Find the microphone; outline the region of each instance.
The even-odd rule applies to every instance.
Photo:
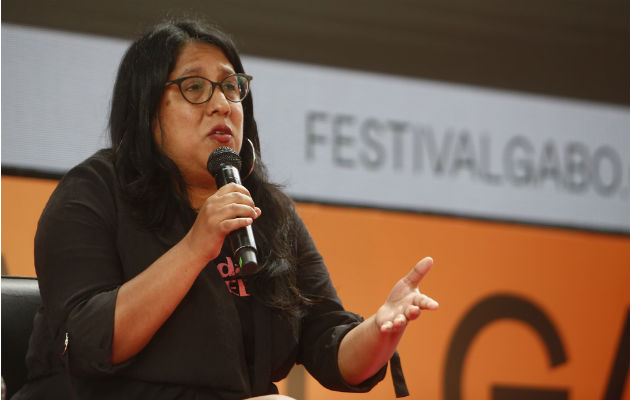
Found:
[[[231,182],[241,184],[239,171],[241,166],[241,161],[239,155],[232,149],[228,147],[220,147],[212,152],[207,162],[207,169],[216,181],[217,189]],[[242,274],[251,274],[257,272],[258,268],[257,255],[257,250],[251,225],[232,231],[228,235],[234,258],[240,268]]]

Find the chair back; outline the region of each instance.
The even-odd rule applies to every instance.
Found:
[[[2,276],[1,281],[1,373],[6,385],[6,398],[8,399],[26,383],[27,379],[26,355],[29,341],[33,327],[34,316],[40,305],[41,301],[37,279],[25,277]]]

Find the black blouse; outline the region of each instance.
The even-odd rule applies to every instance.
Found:
[[[295,363],[301,363],[322,385],[333,390],[359,392],[368,391],[385,376],[385,367],[370,379],[356,386],[346,384],[340,374],[337,362],[338,346],[344,335],[361,321],[360,317],[344,310],[321,257],[304,225],[296,214],[298,252],[297,285],[302,292],[318,299],[301,319],[290,320],[275,314],[247,293],[224,251],[203,270],[177,308],[144,349],[130,360],[114,365],[110,362],[115,304],[118,288],[150,265],[183,237],[191,224],[178,219],[164,236],[142,228],[132,216],[130,207],[121,196],[109,150],[102,150],[67,173],[52,195],[40,219],[35,241],[35,261],[43,305],[36,318],[27,358],[31,382],[13,398],[54,398],[107,399],[234,399],[278,392],[273,382],[284,378]]]

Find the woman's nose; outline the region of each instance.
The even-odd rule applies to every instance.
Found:
[[[215,113],[224,114],[229,114],[231,110],[231,105],[220,87],[216,87],[206,105],[206,112],[211,115]]]

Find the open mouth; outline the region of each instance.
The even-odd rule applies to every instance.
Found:
[[[227,127],[216,127],[211,131],[210,135],[213,139],[221,143],[225,143],[229,142],[232,138],[232,134],[231,130]]]

